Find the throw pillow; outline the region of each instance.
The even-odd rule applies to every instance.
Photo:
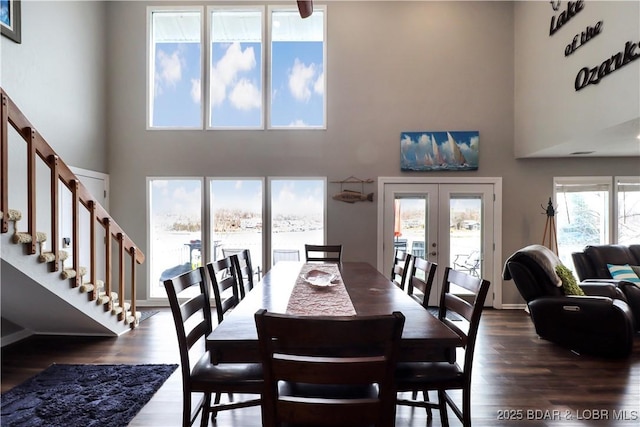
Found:
[[[633,283],[638,286],[640,286],[640,278],[628,264],[622,265],[618,265],[606,264],[613,279],[618,280],[622,280],[627,281]]]
[[[577,295],[584,296],[585,294],[583,290],[578,286],[577,281],[572,271],[565,266],[560,264],[555,267],[555,270],[562,282],[562,287],[565,295]]]

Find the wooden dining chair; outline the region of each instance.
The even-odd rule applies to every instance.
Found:
[[[396,372],[396,379],[399,392],[419,391],[423,393],[424,400],[398,398],[398,404],[427,408],[428,419],[431,419],[431,408],[438,408],[443,426],[448,426],[447,406],[450,407],[465,427],[471,426],[471,378],[474,352],[479,324],[490,282],[447,267],[444,276],[438,318],[460,336],[464,357],[461,363],[435,362],[429,361],[399,363]],[[462,390],[462,405],[458,405],[448,392],[448,390]],[[452,284],[466,290],[464,297],[454,294],[451,288]],[[430,402],[428,395],[429,390],[437,390],[438,402]],[[463,319],[456,321],[447,317],[448,312],[454,312]]]
[[[342,262],[342,245],[319,245],[305,244],[305,254],[307,262],[335,262],[339,263]]]
[[[239,304],[240,298],[240,294],[238,282],[238,274],[236,269],[236,265],[231,257],[225,257],[213,262],[207,263],[206,267],[213,286],[215,303],[217,315],[218,323],[222,322],[226,313]]]
[[[282,315],[259,310],[255,317],[265,382],[264,386],[262,412],[264,427],[273,427],[282,425],[345,426],[370,426],[387,427],[395,425],[395,398],[394,371],[405,318],[400,312],[377,316],[347,317],[331,316],[323,317]]]
[[[242,249],[233,254],[225,255],[226,256],[230,256],[234,264],[237,275],[237,279],[240,299],[244,299],[245,295],[253,289],[254,285],[254,275],[257,274],[259,279],[259,273],[254,273],[249,249]],[[222,253],[226,253],[224,249]]]
[[[300,251],[297,249],[273,249],[273,265],[277,264],[280,261],[300,261]]]
[[[173,278],[165,280],[164,283],[175,325],[179,347],[183,394],[183,408],[182,427],[191,426],[201,412],[201,426],[206,426],[210,417],[215,418],[218,411],[259,405],[260,399],[251,399],[220,404],[221,393],[235,393],[260,394],[263,388],[262,369],[260,363],[211,364],[209,351],[197,353],[196,349],[204,346],[204,340],[212,331],[212,318],[209,293],[209,284],[203,266]],[[205,394],[195,406],[192,401],[193,393]],[[212,403],[212,393],[215,396]]]
[[[410,266],[412,255],[401,249],[396,249],[395,252],[394,259],[391,272],[390,279],[394,284],[403,290],[405,290],[405,285],[407,280],[407,276],[410,270]]]
[[[407,281],[407,293],[414,299],[422,305],[425,309],[428,308],[428,303],[437,267],[437,264],[428,261],[419,257],[413,257],[413,261],[410,274]],[[417,289],[419,293],[416,292]]]

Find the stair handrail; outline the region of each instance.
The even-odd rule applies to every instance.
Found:
[[[27,143],[27,193],[27,211],[28,233],[31,237],[31,254],[36,254],[36,184],[35,180],[36,156],[40,158],[51,170],[51,204],[52,252],[55,257],[54,270],[58,270],[59,261],[58,236],[58,179],[72,192],[73,268],[78,272],[79,264],[79,240],[78,208],[81,203],[89,212],[91,216],[90,240],[91,244],[91,281],[95,285],[95,222],[99,223],[105,228],[105,232],[111,239],[105,239],[105,248],[110,249],[112,239],[118,240],[120,268],[119,278],[124,281],[124,252],[132,258],[131,267],[131,313],[135,314],[135,265],[144,263],[145,258],[144,254],[135,243],[116,222],[106,210],[91,194],[71,169],[58,155],[31,123],[8,95],[4,89],[0,87],[1,106],[0,119],[0,210],[3,214],[0,219],[0,232],[4,233],[8,232],[9,213],[8,196],[8,122]],[[111,250],[106,250],[106,267],[105,294],[111,296]],[[120,303],[123,308],[124,294],[124,287],[122,281],[119,287],[120,293]],[[76,273],[75,286],[80,285],[81,277]]]

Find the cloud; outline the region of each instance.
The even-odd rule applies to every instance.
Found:
[[[324,73],[320,73],[314,85],[314,92],[319,95],[324,95],[325,88],[324,83],[325,85],[324,78]]]
[[[314,83],[314,77],[316,73],[316,68],[315,63],[307,66],[296,57],[292,70],[289,74],[289,89],[293,97],[297,100],[307,102],[311,96],[311,87]]]
[[[248,47],[243,51],[239,43],[235,42],[229,45],[222,58],[215,63],[211,71],[211,100],[212,106],[220,105],[226,98],[227,88],[230,86],[237,86],[238,73],[250,71],[255,68],[257,64],[253,47]],[[245,100],[236,98],[240,105],[245,107],[252,103],[247,104]],[[246,87],[242,87],[238,89],[246,95],[248,93]],[[242,95],[236,94],[237,97]]]
[[[195,104],[200,104],[201,98],[201,80],[199,79],[191,79],[191,97]]]
[[[297,119],[289,124],[290,127],[306,127],[306,123],[301,119]]]
[[[156,60],[157,61],[156,70],[156,81],[162,85],[173,87],[182,79],[182,67],[184,60],[181,56],[179,51],[177,50],[170,54],[168,54],[159,49]]]
[[[241,79],[234,87],[229,96],[229,98],[233,106],[240,110],[247,111],[256,108],[260,108],[262,104],[261,93],[255,85],[247,79]]]

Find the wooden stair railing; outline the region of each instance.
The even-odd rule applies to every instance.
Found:
[[[92,195],[34,127],[2,88],[0,88],[1,103],[0,144],[0,213],[0,230],[3,234],[9,231],[9,188],[8,167],[9,123],[27,143],[27,232],[31,237],[29,252],[35,255],[37,247],[36,217],[38,213],[36,203],[36,162],[38,158],[50,169],[51,193],[50,213],[52,245],[51,250],[55,259],[51,264],[52,271],[58,271],[60,266],[59,233],[59,210],[60,206],[58,185],[61,181],[70,191],[72,196],[72,269],[79,273],[80,269],[79,255],[81,250],[88,250],[90,254],[90,279],[95,288],[89,298],[96,299],[99,293],[96,274],[97,266],[96,244],[105,245],[105,283],[104,295],[111,296],[113,287],[112,278],[112,239],[118,241],[118,306],[118,319],[130,323],[133,328],[137,325],[136,308],[136,266],[146,261],[143,253]],[[89,248],[80,248],[80,208],[85,207],[90,217]],[[127,311],[124,300],[126,259],[127,254],[130,258],[130,307]],[[97,223],[103,227],[107,238],[100,239],[96,230]],[[73,287],[82,285],[82,275],[77,273],[73,279]],[[110,297],[104,309],[113,310],[113,302]],[[127,316],[128,311],[133,317]]]

